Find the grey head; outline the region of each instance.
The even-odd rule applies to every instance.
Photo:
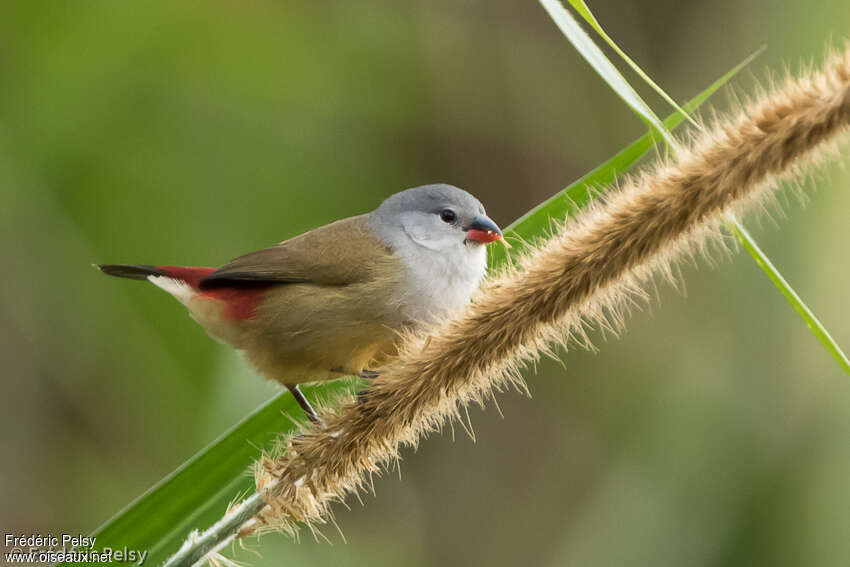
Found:
[[[411,241],[420,246],[435,251],[452,249],[461,245],[474,248],[481,248],[483,244],[501,238],[501,232],[498,226],[488,218],[481,202],[465,190],[447,184],[431,184],[405,190],[389,197],[372,214],[372,225],[384,240],[395,245],[399,239],[398,231],[403,232]]]
[[[400,305],[405,316],[418,320],[428,320],[443,313],[450,313],[463,308],[469,301],[486,272],[486,243],[502,238],[500,228],[487,217],[483,205],[468,192],[447,184],[432,184],[405,190],[389,197],[374,211],[367,216],[369,224],[377,236],[392,249],[402,262],[409,277],[402,296],[394,299]]]

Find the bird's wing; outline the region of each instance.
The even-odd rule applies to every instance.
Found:
[[[201,288],[256,282],[291,283],[313,283],[323,285],[345,285],[370,280],[376,264],[392,256],[392,251],[376,237],[367,224],[365,214],[331,223],[292,238],[272,247],[249,253],[233,260],[201,280]]]

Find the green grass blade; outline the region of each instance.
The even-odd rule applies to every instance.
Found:
[[[678,112],[683,114],[692,124],[697,125],[680,106],[659,86],[627,55],[602,28],[598,21],[586,5],[584,0],[568,0],[573,7],[588,23],[608,44],[638,75],[643,80],[651,87],[667,102]]]
[[[161,564],[179,548],[191,530],[210,524],[221,518],[229,503],[237,496],[254,490],[249,468],[260,454],[260,448],[270,449],[282,433],[292,430],[294,425],[289,415],[302,419],[303,412],[288,392],[283,391],[262,405],[121,511],[94,532],[97,537],[95,549],[133,549],[150,551],[144,564],[155,566]],[[312,399],[331,399],[353,387],[349,381],[336,381],[301,389]],[[62,563],[69,566],[81,563]]]
[[[676,148],[677,144],[669,131],[664,126],[659,118],[643,100],[580,25],[576,19],[563,7],[559,0],[540,0],[541,4],[565,36],[596,71],[609,85],[635,112],[642,119],[653,129],[657,131],[671,148]]]
[[[744,226],[736,219],[730,215],[730,227],[738,240],[804,321],[812,333],[846,373],[850,376],[850,362],[844,353],[826,329],[806,304],[790,285],[758,246]]]
[[[205,527],[220,519],[228,504],[237,496],[253,489],[251,478],[246,473],[263,449],[270,449],[281,434],[291,431],[294,425],[285,414],[301,417],[302,411],[287,392],[282,392],[261,406],[124,509],[93,533],[97,536],[96,549],[110,548],[150,550],[145,565],[159,565],[177,550],[192,529]],[[508,237],[512,236],[515,248],[522,246],[517,237],[529,240],[544,236],[552,218],[564,218],[573,208],[588,202],[588,188],[606,185],[627,170],[653,147],[657,139],[650,134],[646,134],[567,188],[538,206],[510,225],[506,231]],[[736,66],[688,102],[684,108],[690,113],[713,94],[747,64],[749,59]],[[311,398],[330,399],[352,387],[346,380],[305,387],[305,393]],[[683,115],[677,112],[670,115],[663,123],[666,128],[673,129],[683,121]],[[492,245],[494,264],[505,260],[503,249]]]

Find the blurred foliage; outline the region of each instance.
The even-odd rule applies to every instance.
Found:
[[[226,348],[211,341],[173,300],[150,286],[104,278],[89,267],[93,261],[215,264],[340,217],[370,210],[385,196],[404,187],[445,180],[474,192],[504,225],[641,134],[643,126],[571,48],[536,2],[255,3],[42,2],[4,2],[0,10],[0,236],[5,275],[0,284],[0,355],[4,393],[0,440],[0,526],[13,532],[88,532],[274,392]],[[527,375],[534,399],[503,395],[504,421],[493,409],[473,415],[478,441],[434,436],[402,464],[403,482],[388,474],[364,507],[337,511],[347,544],[328,530],[334,545],[269,536],[252,564],[419,565],[752,565],[830,565],[850,556],[850,484],[850,384],[752,261],[740,255],[712,269],[685,267],[687,296],[660,285],[658,303],[634,316],[620,341],[598,339],[599,355],[576,351]],[[815,8],[788,0],[695,2],[599,0],[588,4],[608,33],[678,101],[690,95],[762,44],[769,46],[752,71],[820,57],[827,38],[846,35],[850,20],[844,1],[826,0]],[[850,344],[849,268],[845,264],[847,174],[835,167],[806,185],[809,205],[787,198],[780,227],[749,222],[765,250],[841,344]],[[661,109],[652,92],[640,93]]]

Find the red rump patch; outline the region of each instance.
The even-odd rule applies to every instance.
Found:
[[[253,317],[256,313],[256,308],[258,307],[267,288],[266,286],[253,286],[244,288],[225,287],[221,287],[201,292],[200,296],[206,298],[218,300],[224,302],[224,309],[223,314],[225,318],[235,321],[249,319]]]
[[[216,268],[203,267],[155,266],[169,277],[185,281],[194,289],[200,292],[199,297],[220,301],[224,304],[223,314],[226,319],[237,321],[253,318],[258,307],[268,286],[228,287],[224,286],[215,288],[210,290],[200,291],[199,285],[202,278],[214,272]]]

